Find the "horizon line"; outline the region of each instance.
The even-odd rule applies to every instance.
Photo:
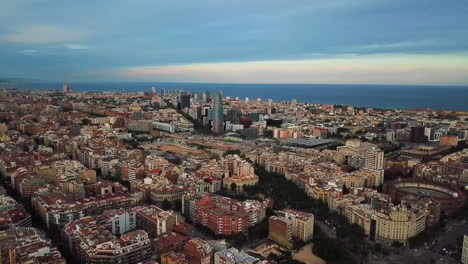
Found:
[[[215,84],[224,85],[226,84],[231,85],[333,85],[356,86],[423,86],[446,87],[455,87],[468,88],[468,84],[381,84],[375,83],[371,84],[365,83],[360,84],[346,83],[283,83],[262,83],[244,82],[246,83],[238,82],[188,82],[166,81],[141,81],[123,80],[119,81],[103,80],[76,80],[72,81],[46,80],[39,80],[23,78],[7,77],[0,77],[0,80],[5,79],[5,81],[10,81],[20,80],[19,83],[66,83],[70,84],[75,83],[145,83],[152,84],[150,83],[161,84],[202,84],[217,85]]]

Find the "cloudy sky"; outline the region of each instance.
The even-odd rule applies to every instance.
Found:
[[[0,0],[0,77],[32,78],[46,80],[91,81],[99,80],[124,81],[272,83],[433,84],[468,85],[468,2],[464,0],[240,0],[233,1],[211,0]]]

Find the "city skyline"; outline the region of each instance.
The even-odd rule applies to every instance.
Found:
[[[0,237],[1,259],[11,263],[91,264],[104,263],[148,264],[165,263],[233,264],[238,263],[265,264],[288,263],[409,263],[467,263],[468,202],[468,111],[355,107],[351,105],[323,104],[303,104],[297,99],[286,101],[251,99],[226,96],[219,90],[194,93],[187,90],[152,87],[142,91],[79,92],[79,87],[64,82],[60,90],[28,90],[11,87],[0,88]]]
[[[1,3],[0,23],[8,26],[0,28],[0,55],[4,62],[0,67],[3,77],[9,77],[79,81],[146,81],[246,83],[323,83],[468,85],[468,61],[467,6],[461,2],[415,1],[404,3],[392,1],[344,0],[328,3],[313,1],[286,2],[272,1],[221,3],[215,1],[166,3],[159,1],[115,1],[111,4],[87,1],[67,3],[45,0],[27,0]]]

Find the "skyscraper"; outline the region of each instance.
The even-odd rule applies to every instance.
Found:
[[[272,114],[272,99],[268,99],[268,103],[267,114],[270,115]]]
[[[226,120],[231,121],[231,123],[235,124],[239,124],[240,118],[242,114],[241,109],[235,108],[230,108],[232,109],[228,109],[227,112]]]
[[[464,238],[462,248],[462,257],[461,262],[464,264],[468,264],[468,236],[466,235],[464,235]]]
[[[184,94],[180,96],[180,109],[189,108],[190,108],[190,95],[186,94]]]
[[[63,92],[66,93],[71,92],[71,90],[68,84],[68,83],[65,82],[63,85]]]
[[[213,118],[213,132],[218,133],[223,133],[224,131],[224,117],[223,112],[222,95],[221,91],[217,91],[214,96]]]

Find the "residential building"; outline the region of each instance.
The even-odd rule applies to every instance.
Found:
[[[461,262],[464,264],[468,264],[468,235],[464,235],[463,237],[462,252]]]
[[[286,248],[291,249],[292,247],[292,222],[290,219],[283,217],[271,216],[269,219],[268,231],[269,229],[268,238],[271,240]]]
[[[290,220],[292,228],[292,237],[300,241],[305,242],[309,241],[313,238],[314,224],[314,216],[313,214],[291,209],[285,209],[285,210],[277,212],[279,216]]]
[[[189,263],[210,264],[212,263],[213,253],[214,252],[213,247],[204,240],[203,240],[199,238],[194,238],[186,242],[184,252],[186,256],[186,257],[189,261]]]
[[[29,227],[13,227],[6,230],[0,231],[0,263],[36,263],[59,264],[65,264],[66,260],[61,255],[57,248],[53,247],[50,241],[44,238],[46,234],[41,234],[37,229]]]
[[[157,237],[163,234],[170,233],[174,225],[178,224],[178,220],[176,214],[171,211],[165,211],[158,207],[153,205],[148,206],[141,206],[130,209],[132,210],[130,211],[136,214],[136,227],[143,230],[147,232],[150,237]]]
[[[229,248],[215,253],[214,256],[214,264],[254,264],[260,261],[259,260],[259,259],[252,256],[246,253],[235,248]]]
[[[71,222],[64,227],[62,231],[62,236],[64,245],[79,263],[88,264],[119,263],[137,264],[149,260],[151,256],[151,248],[149,236],[145,231],[141,230],[134,231],[123,234],[119,237],[114,236],[111,232],[99,224],[91,217],[85,217],[75,221]]]

